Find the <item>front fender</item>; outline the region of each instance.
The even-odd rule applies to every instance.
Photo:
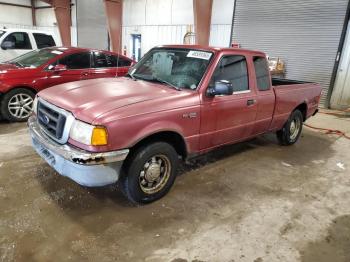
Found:
[[[128,147],[132,147],[144,139],[155,134],[163,132],[172,132],[176,133],[182,137],[186,144],[185,136],[184,135],[184,131],[181,126],[169,121],[158,121],[160,122],[152,123],[150,124],[141,129],[130,141],[130,146]]]

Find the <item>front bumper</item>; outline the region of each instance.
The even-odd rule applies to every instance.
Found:
[[[100,153],[94,153],[85,151],[72,146],[59,144],[51,139],[41,130],[39,125],[35,116],[31,116],[28,121],[28,125],[32,140],[33,147],[40,156],[53,168],[60,174],[70,178],[79,184],[82,185],[91,187],[102,186],[114,183],[118,180],[122,164],[130,151],[127,149],[117,151]]]

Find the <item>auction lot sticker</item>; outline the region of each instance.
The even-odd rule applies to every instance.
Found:
[[[197,58],[207,60],[209,60],[212,54],[212,53],[201,51],[191,50],[187,55],[187,57]]]

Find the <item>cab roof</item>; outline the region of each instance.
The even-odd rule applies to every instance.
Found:
[[[200,45],[159,45],[161,46],[156,46],[156,48],[178,48],[189,49],[193,49],[211,52],[216,53],[226,51],[237,51],[241,53],[245,53],[255,55],[261,55],[266,56],[266,54],[264,52],[253,50],[239,48],[227,47],[216,47]]]

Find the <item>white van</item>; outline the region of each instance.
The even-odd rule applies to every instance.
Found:
[[[56,38],[53,33],[35,30],[23,29],[0,29],[0,63],[7,61],[31,51],[36,49],[40,49],[45,47],[56,46],[59,44]]]

